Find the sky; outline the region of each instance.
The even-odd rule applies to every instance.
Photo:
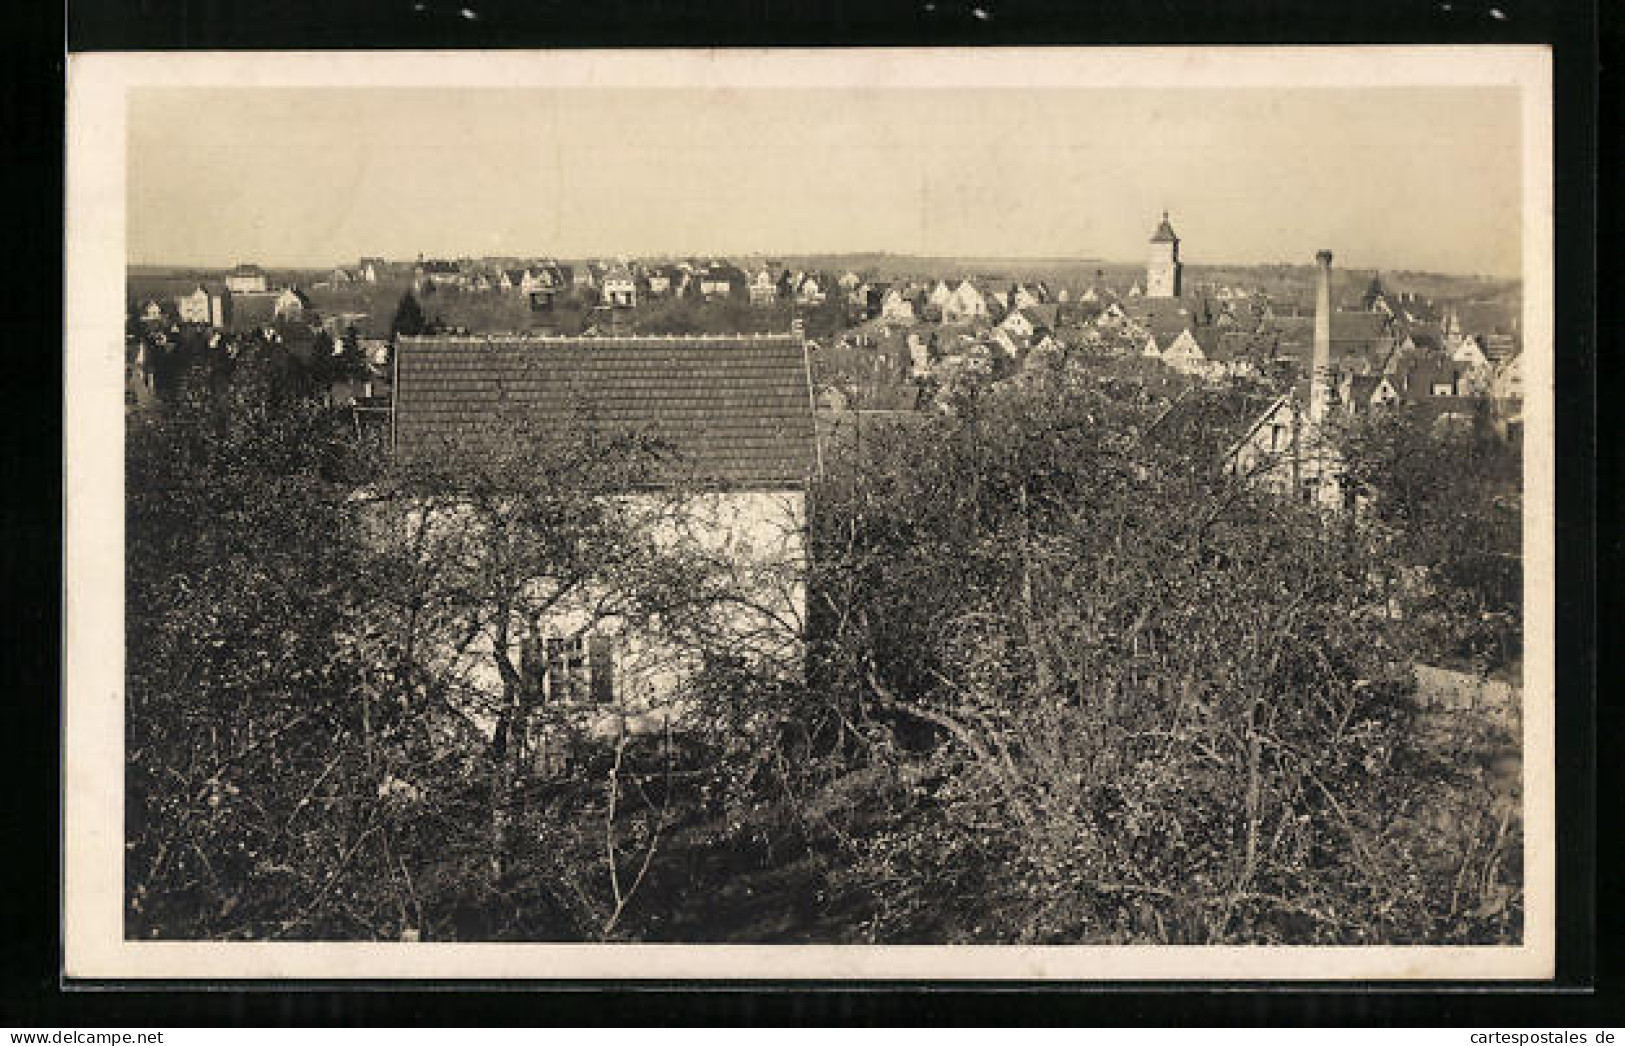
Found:
[[[132,264],[314,266],[353,264],[360,257],[802,254],[880,251],[941,256],[1140,260],[1163,209],[1170,211],[1187,262],[1199,264],[1309,263],[1319,247],[1334,249],[1340,266],[1506,276],[1519,272],[1521,220],[1519,100],[1515,90],[1490,88],[1232,89],[915,88],[843,89],[142,88],[131,92],[128,112],[127,251]]]

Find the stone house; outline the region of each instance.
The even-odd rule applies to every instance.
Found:
[[[629,268],[624,264],[617,263],[605,272],[600,289],[601,302],[612,307],[634,307],[637,303],[637,284]]]
[[[268,288],[267,277],[264,271],[258,265],[248,264],[240,264],[234,268],[225,280],[226,291],[234,293],[244,293],[265,292]]]

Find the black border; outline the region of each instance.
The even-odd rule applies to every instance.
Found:
[[[1358,5],[1293,0],[1147,0],[1141,3],[1077,0],[724,0],[692,5],[659,0],[287,0],[272,4],[247,0],[80,0],[68,6],[68,41],[70,50],[456,48],[1023,45],[1064,44],[1119,45],[1203,43],[1542,43],[1579,44],[1595,33],[1593,4],[1541,0],[1364,0]]]
[[[65,30],[68,50],[830,46],[1380,43],[1550,43],[1554,53],[1558,501],[1558,980],[1550,984],[1246,985],[766,984],[515,983],[503,986],[451,984],[59,984],[57,860],[59,715],[54,697],[60,651],[49,639],[59,615],[61,476],[41,447],[61,444],[59,360],[41,349],[61,334],[23,292],[14,298],[12,366],[1,476],[33,487],[34,496],[0,514],[0,557],[14,596],[0,663],[19,729],[0,731],[14,750],[8,768],[27,782],[0,805],[9,931],[0,933],[5,979],[0,1024],[52,1026],[302,1025],[773,1024],[1142,1024],[1184,1026],[1217,1023],[1620,1026],[1622,1021],[1617,909],[1597,921],[1595,737],[1619,737],[1617,708],[1596,706],[1597,641],[1618,633],[1596,628],[1597,171],[1618,172],[1618,126],[1598,136],[1598,12],[1592,0],[1372,0],[1358,6],[1309,0],[1151,0],[1135,5],[1040,0],[918,0],[723,0],[691,9],[658,0],[426,0],[420,13],[411,0],[83,0],[68,7]],[[48,5],[19,5],[25,28],[43,39],[24,75],[33,77],[0,111],[13,160],[0,168],[18,201],[28,174],[43,175],[43,193],[61,199],[62,29]],[[12,251],[13,290],[37,286],[43,267],[30,250]],[[40,207],[24,216],[38,225],[30,242],[62,245],[58,218]],[[1606,797],[1620,796],[1617,759],[1602,763]],[[1623,479],[1614,442],[1603,441],[1611,478]],[[1619,651],[1610,642],[1601,657],[1610,681]],[[1606,39],[1618,42],[1618,18],[1606,11]],[[1616,508],[1619,486],[1602,486]],[[1607,589],[1603,609],[1618,609]],[[1617,537],[1604,554],[1620,555]]]

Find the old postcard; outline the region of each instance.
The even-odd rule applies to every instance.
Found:
[[[66,975],[83,978],[1224,980],[1543,979],[1554,964],[1551,91],[1543,47],[75,55],[68,72],[67,636],[63,925]]]

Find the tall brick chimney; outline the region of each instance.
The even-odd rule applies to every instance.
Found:
[[[1333,254],[1328,249],[1317,252],[1316,297],[1309,411],[1310,421],[1317,422],[1323,418],[1327,410],[1331,381],[1330,334],[1331,318],[1330,276]]]

